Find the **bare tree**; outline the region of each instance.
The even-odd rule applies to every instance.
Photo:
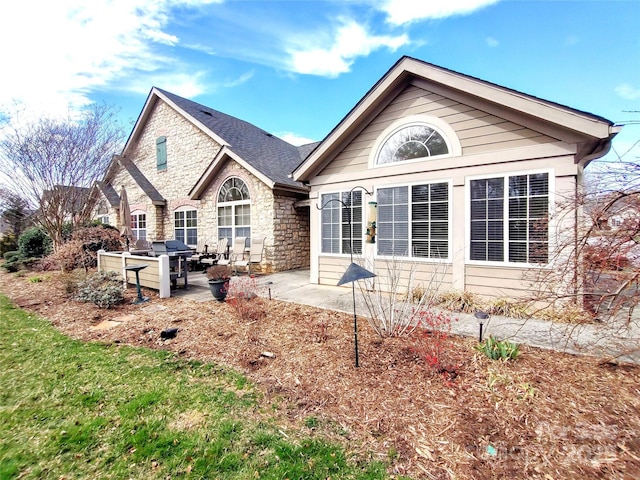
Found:
[[[25,228],[30,225],[30,218],[32,213],[29,209],[27,200],[22,197],[4,189],[0,189],[0,208],[2,221],[8,226],[11,233],[17,237],[21,235]]]
[[[635,161],[622,161],[608,162],[586,182],[584,191],[569,195],[559,202],[554,219],[559,228],[555,236],[555,251],[550,261],[551,268],[532,269],[527,276],[532,282],[534,294],[531,301],[552,306],[572,304],[584,307],[602,321],[609,321],[616,318],[630,322],[636,305],[640,302],[640,164]]]
[[[70,222],[73,227],[90,222],[94,200],[89,195],[91,184],[103,176],[113,155],[121,148],[124,137],[124,131],[117,121],[115,111],[106,105],[92,105],[76,117],[58,118],[42,118],[29,124],[6,124],[0,142],[0,171],[5,188],[15,195],[21,196],[27,200],[29,208],[35,212],[35,222],[51,237],[55,250],[64,242],[63,234],[65,223]]]

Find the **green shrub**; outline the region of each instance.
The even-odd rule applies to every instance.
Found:
[[[8,251],[3,254],[4,259],[9,262],[13,261],[15,258],[20,256],[20,252],[16,251]]]
[[[93,303],[101,308],[111,308],[121,303],[124,299],[124,285],[121,276],[115,272],[96,272],[86,277],[86,279],[78,283],[78,289],[75,297],[78,301]]]
[[[18,244],[17,239],[15,235],[11,233],[8,233],[3,235],[0,239],[0,255],[4,255],[9,252],[18,250]]]
[[[41,228],[34,227],[25,231],[18,239],[18,249],[23,259],[38,258],[46,257],[52,250],[52,244],[51,240]]]
[[[519,345],[506,340],[498,341],[491,336],[476,347],[479,351],[485,354],[489,358],[493,360],[515,360],[519,354]]]

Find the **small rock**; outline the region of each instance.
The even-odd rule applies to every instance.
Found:
[[[162,331],[161,330],[160,337],[163,339],[168,339],[175,338],[177,334],[178,330],[178,328],[169,328],[171,329],[166,329]]]
[[[275,358],[275,354],[271,352],[265,351],[266,352],[262,352],[261,355],[262,357],[271,358]]]

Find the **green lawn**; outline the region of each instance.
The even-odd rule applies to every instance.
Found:
[[[242,375],[213,365],[185,361],[168,352],[74,341],[60,334],[45,321],[16,308],[0,294],[0,479],[142,478],[275,479],[387,479],[383,463],[358,464],[348,457],[342,448],[319,439],[300,435],[284,435],[273,418],[260,410],[255,389]]]

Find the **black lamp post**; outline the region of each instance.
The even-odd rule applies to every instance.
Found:
[[[359,368],[358,338],[357,317],[355,295],[355,282],[362,279],[376,277],[374,273],[369,271],[353,262],[353,233],[350,207],[343,201],[339,199],[331,199],[320,207],[316,206],[320,211],[333,201],[339,202],[348,212],[348,218],[350,238],[350,256],[351,262],[347,269],[337,284],[339,286],[348,283],[352,283],[353,316],[354,326],[354,342],[355,366]],[[357,188],[364,190],[368,195],[373,195],[363,187],[356,186],[349,191],[351,201],[352,192]]]
[[[482,341],[483,335],[483,325],[485,321],[489,319],[489,315],[485,312],[481,311],[476,311],[474,315],[477,320],[479,324],[479,343],[483,342]]]

